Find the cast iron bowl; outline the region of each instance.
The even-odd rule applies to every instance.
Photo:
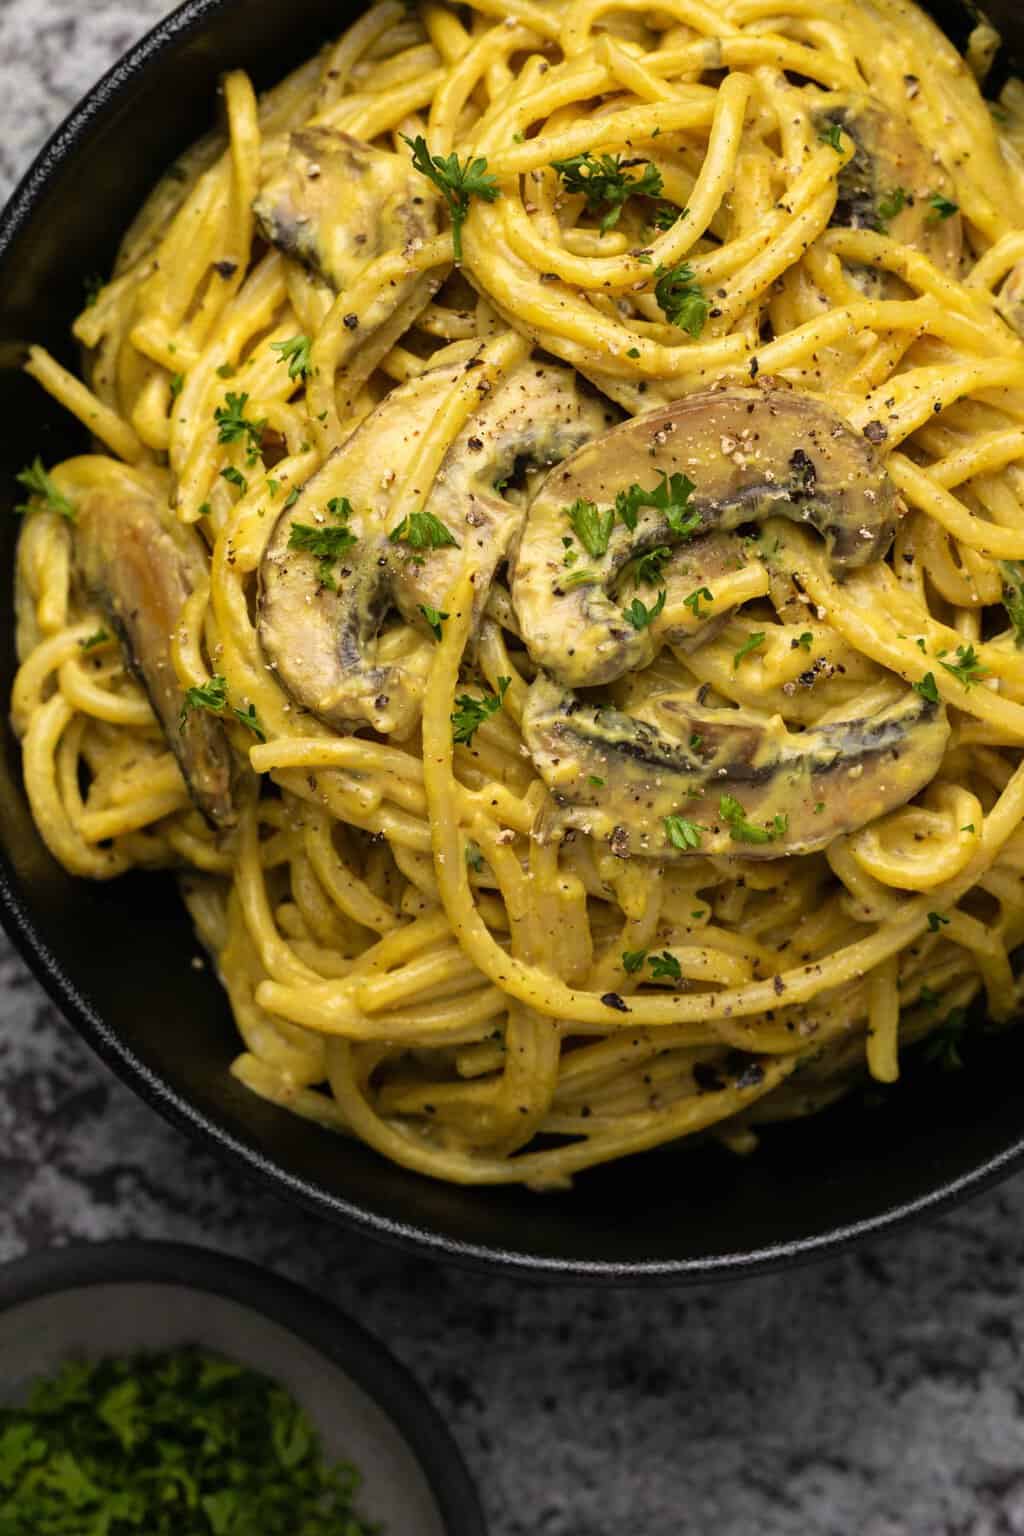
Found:
[[[196,944],[171,878],[139,874],[103,886],[70,879],[49,857],[34,828],[21,784],[19,754],[3,710],[0,761],[0,906],[7,929],[50,994],[98,1052],[161,1113],[269,1182],[277,1193],[363,1231],[450,1259],[475,1261],[539,1277],[676,1281],[752,1271],[820,1253],[962,1198],[1010,1172],[1024,1160],[1020,1083],[1023,1035],[986,1039],[960,1074],[914,1071],[882,1108],[868,1109],[859,1096],[816,1118],[773,1129],[754,1158],[737,1161],[711,1145],[663,1150],[584,1175],[571,1193],[537,1195],[516,1189],[467,1189],[430,1182],[257,1099],[227,1074],[238,1043],[224,995],[209,972],[191,968]],[[359,8],[336,0],[190,0],[141,42],[87,95],[32,166],[0,221],[0,553],[1,569],[11,571],[17,528],[13,475],[38,451],[47,464],[82,447],[82,436],[16,367],[27,339],[39,340],[72,365],[67,326],[81,304],[83,274],[109,270],[120,232],[160,172],[208,125],[220,72],[241,64],[265,87],[335,34]],[[9,575],[0,628],[0,697],[8,699],[14,666]],[[1024,41],[1016,0],[991,0],[990,11],[1009,39]],[[960,43],[967,31],[959,0],[943,0],[932,8]]]

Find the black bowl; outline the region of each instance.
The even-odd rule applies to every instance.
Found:
[[[486,1536],[485,1521],[474,1485],[457,1447],[439,1413],[409,1373],[361,1326],[300,1287],[253,1265],[202,1248],[177,1244],[131,1241],[73,1246],[40,1252],[0,1268],[0,1407],[19,1405],[33,1381],[53,1375],[65,1360],[154,1353],[191,1346],[229,1357],[282,1383],[296,1396],[316,1428],[329,1462],[351,1461],[363,1476],[359,1507],[388,1532],[415,1532],[417,1536]]]
[[[537,1195],[518,1190],[474,1190],[431,1183],[258,1100],[226,1072],[238,1044],[224,995],[209,974],[190,968],[196,944],[170,878],[137,875],[103,886],[72,880],[50,859],[34,828],[21,784],[18,747],[4,720],[0,768],[0,909],[9,932],[51,995],[101,1055],[164,1115],[270,1182],[277,1192],[347,1224],[418,1249],[540,1276],[677,1280],[756,1270],[822,1252],[962,1197],[1016,1168],[1024,1158],[1024,1131],[1017,1088],[1022,1049],[1013,1034],[985,1042],[961,1074],[917,1071],[876,1110],[855,1099],[815,1119],[772,1130],[757,1157],[739,1162],[711,1146],[661,1151],[582,1176],[573,1193]],[[15,367],[27,339],[39,340],[73,364],[67,325],[80,306],[83,274],[108,270],[120,232],[160,171],[208,125],[220,71],[241,64],[262,87],[278,78],[358,12],[329,0],[190,0],[130,52],[69,117],[29,171],[0,221],[0,472],[0,564],[10,570],[18,523],[10,514],[14,473],[38,451],[47,463],[81,447],[80,434]],[[0,697],[8,698],[14,667],[12,624],[0,624]],[[1024,45],[1024,22],[1013,0],[990,0],[989,12]],[[941,0],[932,10],[961,43],[969,23],[957,0]]]

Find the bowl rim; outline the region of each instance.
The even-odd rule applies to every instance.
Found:
[[[887,1204],[871,1215],[812,1234],[740,1250],[696,1257],[640,1260],[611,1260],[558,1257],[488,1243],[462,1241],[418,1224],[383,1215],[296,1174],[198,1109],[138,1057],[127,1041],[109,1027],[59,963],[36,927],[6,851],[0,846],[0,924],[44,990],[81,1035],[115,1074],[174,1126],[201,1141],[281,1196],[286,1194],[307,1209],[403,1250],[471,1267],[538,1280],[626,1285],[638,1283],[675,1284],[762,1273],[841,1252],[858,1242],[924,1216],[937,1214],[1002,1180],[1024,1164],[1024,1131],[1015,1141],[962,1174],[912,1198]],[[70,157],[87,149],[91,135],[124,92],[153,61],[202,27],[208,15],[238,4],[240,0],[185,0],[127,50],[80,99],[46,141],[16,185],[0,214],[0,268],[30,220],[51,175]]]
[[[448,1536],[486,1536],[487,1528],[479,1494],[461,1452],[441,1414],[417,1379],[376,1336],[334,1305],[292,1281],[254,1263],[198,1245],[131,1239],[96,1243],[76,1242],[61,1248],[38,1250],[0,1267],[0,1313],[57,1295],[101,1285],[167,1285],[224,1298],[269,1320],[301,1340],[355,1382],[380,1407],[416,1460],[435,1500]]]

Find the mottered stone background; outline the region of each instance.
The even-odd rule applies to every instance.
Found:
[[[1024,1283],[1024,1178],[929,1226],[907,1231],[833,1261],[785,1275],[682,1291],[610,1292],[540,1288],[434,1266],[348,1237],[284,1206],[183,1139],[109,1075],[64,1023],[0,938],[0,1260],[62,1242],[132,1236],[201,1242],[260,1262],[330,1295],[383,1338],[426,1385],[453,1429],[480,1486],[495,1536],[1001,1536],[1024,1532]],[[5,193],[76,97],[140,34],[169,9],[161,0],[0,0],[0,192]]]

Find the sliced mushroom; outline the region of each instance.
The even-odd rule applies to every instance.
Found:
[[[856,153],[840,172],[837,203],[831,221],[833,225],[890,233],[895,240],[920,250],[951,276],[959,273],[963,245],[962,224],[958,211],[943,219],[930,201],[935,194],[949,199],[953,190],[950,178],[921,143],[908,124],[863,97],[821,113],[816,121],[822,128],[836,123],[855,141]],[[890,275],[861,269],[858,273],[859,285],[884,289],[894,283]]]
[[[122,644],[126,660],[147,693],[195,803],[211,823],[225,829],[237,819],[232,794],[232,757],[223,722],[200,709],[182,715],[184,694],[171,661],[170,640],[187,598],[207,577],[208,558],[199,533],[175,520],[162,500],[143,486],[124,485],[113,491],[93,489],[79,500],[75,542],[76,570],[84,588],[99,602]]]
[[[291,134],[253,205],[255,216],[265,239],[311,272],[335,294],[348,292],[377,257],[397,249],[411,254],[436,231],[438,200],[431,187],[412,167],[408,157],[377,149],[335,129],[313,126]],[[346,317],[351,348],[359,348],[360,378],[368,376],[438,290],[443,274],[433,272],[411,274],[384,286],[363,308]]]
[[[406,248],[435,233],[437,199],[423,177],[413,170],[409,157],[378,150],[349,135],[327,127],[309,127],[290,135],[286,154],[262,186],[253,209],[266,240],[306,267],[337,293],[349,287],[372,260],[387,250]]]
[[[579,557],[567,568],[564,540],[573,533],[569,510],[578,499],[608,509],[632,484],[650,492],[684,474],[694,485],[689,507],[695,517],[694,531],[683,541],[695,567],[694,588],[706,584],[700,573],[700,535],[731,530],[776,515],[812,525],[826,540],[832,567],[841,572],[883,557],[904,508],[872,445],[818,400],[789,390],[761,387],[725,389],[692,395],[608,430],[549,474],[530,507],[515,563],[511,596],[531,659],[569,687],[599,686],[648,664],[657,649],[658,628],[633,628],[614,588],[628,563],[653,549],[682,542],[658,507],[640,507],[633,530],[617,516],[604,553],[591,558],[577,542],[568,552]]]
[[[608,841],[613,852],[665,860],[696,854],[767,859],[816,851],[908,801],[933,778],[941,761],[950,730],[944,707],[909,691],[874,713],[791,734],[777,715],[768,719],[739,708],[709,709],[682,695],[655,695],[648,720],[587,704],[542,675],[531,686],[523,719],[523,735],[536,767],[556,802],[558,823]],[[670,837],[665,818],[682,817],[692,830]]]
[[[438,608],[466,561],[476,568],[476,611],[482,613],[494,572],[506,554],[522,520],[522,507],[494,488],[526,466],[549,467],[608,425],[607,408],[579,394],[574,372],[556,365],[528,363],[513,371],[495,390],[481,392],[480,404],[447,453],[433,485],[425,491],[421,510],[440,520],[457,544],[425,549],[390,538],[398,522],[391,509],[391,487],[405,470],[437,411],[474,362],[433,369],[394,390],[306,484],[294,505],[282,513],[271,535],[260,569],[259,632],[263,649],[280,682],[295,700],[343,732],[367,727],[402,736],[415,726],[431,642],[396,662],[380,659],[380,630],[392,606],[428,637],[431,629],[420,605]],[[348,526],[357,541],[329,572],[330,587],[315,556],[291,545],[296,525],[330,525],[329,501],[345,496],[353,509]]]

